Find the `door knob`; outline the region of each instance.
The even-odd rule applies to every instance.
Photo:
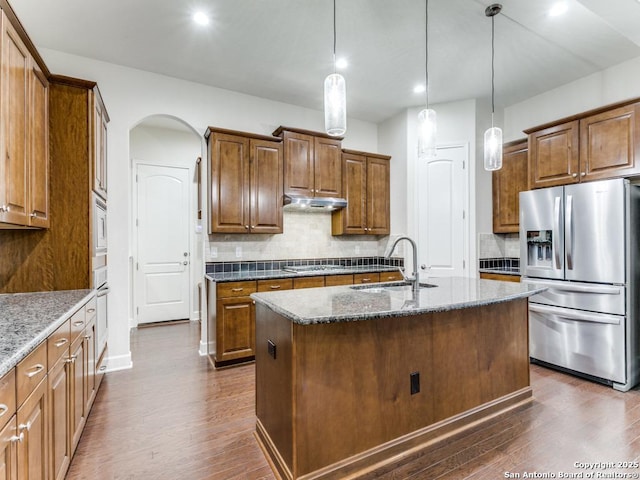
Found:
[[[188,263],[189,262],[185,261],[184,260],[183,265],[187,265]]]
[[[189,255],[188,252],[184,252],[183,255],[186,257]]]
[[[425,264],[423,264],[419,267],[423,270],[427,270],[425,269],[427,268]]]

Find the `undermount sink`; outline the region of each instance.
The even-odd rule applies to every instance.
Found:
[[[368,291],[371,293],[377,293],[387,291],[392,291],[403,290],[406,286],[411,287],[413,284],[410,282],[402,281],[400,282],[390,282],[382,284],[379,283],[375,284],[369,284],[355,285],[350,287],[351,289]],[[419,283],[419,289],[437,287],[437,285],[425,283]]]

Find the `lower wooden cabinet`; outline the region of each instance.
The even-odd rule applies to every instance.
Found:
[[[353,282],[354,284],[358,284],[375,283],[380,282],[380,273],[362,273],[360,274],[354,274],[353,277],[354,281]]]
[[[0,379],[0,480],[63,480],[80,437],[96,394],[95,319],[90,316],[84,331],[74,331],[74,319],[85,318],[85,305],[38,346],[13,369]],[[75,340],[70,345],[69,340],[75,336]]]
[[[504,281],[511,282],[520,282],[520,275],[513,275],[493,273],[481,272],[480,275],[480,279],[484,279]]]
[[[253,301],[250,297],[233,297],[218,299],[216,307],[217,326],[216,339],[216,363],[227,363],[231,361],[244,361],[253,359],[255,352],[255,309]]]

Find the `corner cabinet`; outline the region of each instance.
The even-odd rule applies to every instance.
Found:
[[[341,160],[341,138],[328,136],[323,133],[285,127],[279,127],[272,135],[281,137],[284,145],[284,193],[288,195],[301,195],[307,197],[334,197],[338,198],[343,196]]]
[[[210,164],[210,179],[209,183],[211,204],[210,212],[209,233],[283,233],[283,149],[279,138],[258,135],[209,127],[205,135],[208,140],[208,148]]]
[[[528,143],[526,138],[505,144],[503,148],[503,164],[502,169],[492,172],[493,212],[493,233],[519,233],[519,192],[528,190]]]
[[[607,106],[524,131],[529,135],[529,155],[530,187],[535,188],[570,184],[587,181],[619,177],[640,176],[640,103],[636,99]]]
[[[349,150],[343,150],[342,158],[343,194],[347,200],[347,206],[332,213],[332,235],[364,234],[383,235],[388,235],[390,231],[390,156]]]
[[[49,153],[48,148],[48,83],[46,78],[17,31],[4,12],[2,12],[1,58],[1,100],[0,121],[2,132],[0,143],[2,157],[0,161],[0,223],[9,224],[18,227],[49,227],[48,172]]]

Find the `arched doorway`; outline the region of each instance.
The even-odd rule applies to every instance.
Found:
[[[182,120],[164,115],[155,115],[146,118],[129,131],[132,187],[132,208],[131,212],[132,230],[131,246],[132,256],[131,266],[133,319],[133,327],[140,324],[182,319],[199,320],[201,311],[200,290],[203,269],[202,248],[202,238],[199,232],[199,195],[198,160],[203,150],[203,137]]]

